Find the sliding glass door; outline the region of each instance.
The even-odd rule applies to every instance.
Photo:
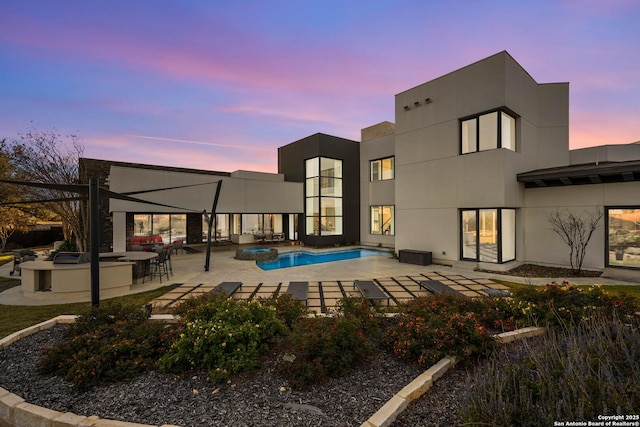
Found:
[[[515,259],[515,209],[466,209],[461,211],[461,259],[493,263],[503,263]]]

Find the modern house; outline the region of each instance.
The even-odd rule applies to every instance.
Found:
[[[384,247],[430,251],[435,261],[460,267],[507,270],[523,263],[565,266],[569,264],[569,249],[549,226],[549,214],[570,212],[585,219],[603,216],[588,246],[583,268],[622,267],[640,274],[640,144],[610,145],[569,151],[569,83],[538,83],[506,52],[502,52],[395,95],[395,123],[385,122],[363,129],[358,142],[319,133],[278,148],[278,175],[241,171],[230,173],[189,170],[83,159],[89,171],[102,170],[111,190],[159,203],[155,206],[111,199],[109,210],[113,223],[112,243],[114,250],[124,250],[127,238],[144,232],[186,239],[188,243],[199,243],[206,232],[202,211],[210,212],[216,182],[223,179],[214,238],[242,240],[241,236],[267,232],[284,233],[288,239],[317,247],[356,242]]]

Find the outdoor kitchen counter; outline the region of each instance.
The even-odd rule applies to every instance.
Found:
[[[91,297],[91,283],[90,263],[72,264],[56,264],[51,261],[35,260],[20,264],[22,279],[21,287],[25,297],[40,299],[59,298],[61,294],[71,297]],[[109,297],[124,294],[130,290],[133,282],[132,275],[133,262],[100,262],[100,291],[101,297]]]

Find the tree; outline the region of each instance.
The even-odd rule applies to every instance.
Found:
[[[32,222],[32,216],[17,207],[1,206],[0,209],[0,252],[4,251],[8,240],[16,231],[25,229],[28,224]],[[11,169],[9,160],[5,153],[6,143],[6,138],[0,141],[0,178],[7,179],[11,177]],[[15,191],[11,189],[9,185],[0,183],[0,199],[4,202],[13,201],[17,200],[17,195]]]
[[[571,269],[578,274],[580,273],[586,252],[587,246],[594,232],[599,226],[600,221],[604,214],[598,209],[593,213],[585,212],[578,216],[568,210],[564,213],[561,213],[557,210],[546,217],[552,229],[570,249],[570,261]],[[586,214],[586,218],[582,217]]]
[[[47,131],[29,130],[24,134],[20,134],[18,139],[5,145],[4,150],[9,160],[12,173],[12,179],[22,181],[56,184],[80,184],[79,167],[79,160],[85,150],[77,135],[69,135],[63,136],[55,131]],[[86,218],[87,204],[73,199],[78,194],[56,190],[33,187],[21,187],[21,200],[58,200],[34,204],[39,208],[47,209],[60,217],[63,223],[63,230],[65,239],[75,239],[79,251],[85,251],[87,247],[88,225]]]

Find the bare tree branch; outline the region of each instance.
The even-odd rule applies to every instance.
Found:
[[[8,158],[11,165],[11,178],[17,180],[61,184],[79,184],[79,159],[83,154],[84,148],[77,135],[71,135],[63,136],[55,131],[48,131],[28,130],[25,134],[21,134],[18,139],[8,144],[4,144],[4,151]],[[65,201],[42,203],[40,207],[50,210],[59,216],[63,222],[63,227],[65,239],[75,238],[79,250],[84,251],[87,247],[87,222],[81,219],[86,210],[82,202],[70,200]],[[57,190],[31,187],[21,187],[21,200],[32,200],[72,198],[75,194]]]
[[[599,226],[600,221],[604,214],[598,209],[593,213],[585,212],[578,216],[567,210],[563,214],[558,210],[547,215],[547,220],[553,230],[569,248],[569,254],[571,269],[580,274],[585,256],[587,246],[594,232]],[[587,218],[582,218],[584,214]]]

